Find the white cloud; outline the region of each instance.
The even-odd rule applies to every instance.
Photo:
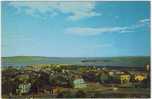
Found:
[[[73,2],[75,1],[71,2],[51,2],[47,1],[49,2],[11,2],[8,4],[14,7],[20,12],[24,10],[25,13],[29,15],[34,16],[38,12],[42,14],[46,14],[50,13],[49,14],[54,16],[62,13],[64,14],[68,14],[69,15],[68,19],[75,20],[77,20],[90,17],[95,16],[97,16],[101,15],[101,14],[94,11],[95,7],[95,2]],[[23,9],[24,8],[26,9]]]
[[[135,32],[132,30],[124,30],[120,31],[120,33],[126,33]]]
[[[130,26],[128,26],[128,30],[131,31],[144,26],[150,26],[150,19],[142,19],[137,22],[137,23]]]
[[[136,28],[137,29],[140,28],[144,26],[148,25],[149,19],[142,19],[144,20],[140,20],[136,23],[138,24],[134,24],[130,26],[126,26],[118,27],[119,26],[113,27],[101,27],[97,28],[87,27],[75,27],[67,28],[65,31],[65,33],[76,35],[85,36],[91,36],[100,34],[105,33],[109,33],[113,32],[118,33],[125,33],[134,32]]]
[[[150,19],[143,19],[138,22],[142,23],[149,23],[150,21]]]
[[[87,36],[85,35],[89,36],[96,35],[103,33],[116,32],[120,32],[126,29],[128,27],[114,27],[100,28],[90,28],[88,27],[84,28],[78,27],[74,27],[76,28],[69,28],[64,32],[77,35]]]

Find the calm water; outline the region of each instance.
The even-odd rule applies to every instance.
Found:
[[[82,62],[82,60],[87,60],[84,58],[47,58],[49,59],[35,60],[31,60],[25,61],[19,60],[21,61],[4,60],[2,62],[2,66],[27,66],[33,64],[70,64],[83,65],[90,66],[88,65],[103,66],[138,66],[140,67],[146,64],[146,63],[139,61],[140,62],[135,62],[123,60],[112,61],[109,58],[101,58],[97,60],[101,60],[100,61],[92,62]],[[110,60],[110,61],[104,61],[105,59],[108,60]]]

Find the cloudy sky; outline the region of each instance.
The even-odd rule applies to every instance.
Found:
[[[146,56],[150,54],[150,3],[148,2],[18,2],[6,2],[2,2],[2,56],[20,56],[24,55],[29,56],[41,56],[64,57],[98,57],[121,56]]]

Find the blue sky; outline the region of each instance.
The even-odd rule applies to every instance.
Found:
[[[64,57],[99,57],[122,56],[145,56],[150,55],[150,2],[87,2],[18,2],[8,2],[4,1],[6,2],[2,2],[2,56],[41,56]]]

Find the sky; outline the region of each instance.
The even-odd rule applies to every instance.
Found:
[[[1,10],[2,26],[2,56],[39,56],[62,57],[102,57],[125,56],[150,56],[150,2],[146,1],[138,2],[140,1],[129,1],[123,2],[119,1],[115,2],[92,1],[84,2],[46,2],[35,2],[7,1],[3,1]]]

